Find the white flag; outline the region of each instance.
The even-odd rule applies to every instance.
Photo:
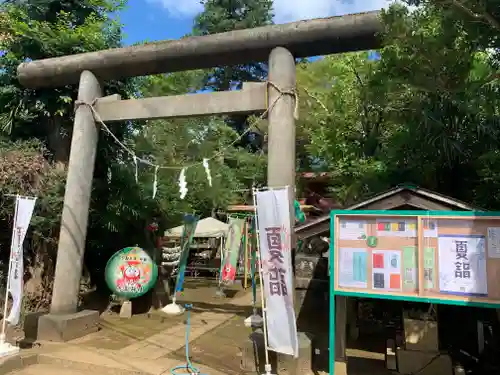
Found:
[[[298,343],[296,323],[293,301],[293,273],[292,262],[290,209],[288,189],[279,189],[257,192],[256,195],[261,264],[262,268],[264,285],[264,293],[266,304],[266,322],[268,337],[268,345],[270,350],[298,357]]]
[[[6,320],[12,325],[18,325],[20,317],[23,293],[23,277],[24,273],[23,256],[23,244],[32,216],[35,204],[36,198],[18,196],[16,200],[16,204],[11,244],[11,249],[7,291],[11,294],[13,301],[12,308]]]

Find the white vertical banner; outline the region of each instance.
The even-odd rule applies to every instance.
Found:
[[[23,278],[24,274],[23,253],[23,243],[31,220],[37,198],[17,196],[11,244],[10,262],[9,267],[7,291],[12,297],[13,301],[12,308],[6,320],[12,325],[18,325],[20,317],[23,293]],[[6,297],[6,304],[8,299]]]
[[[258,234],[259,232],[260,258],[264,285],[265,307],[265,323],[267,327],[268,343],[268,349],[277,352],[298,357],[298,343],[296,321],[293,302],[293,281],[291,228],[289,195],[288,188],[279,189],[256,192]]]

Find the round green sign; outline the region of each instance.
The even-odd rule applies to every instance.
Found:
[[[155,285],[158,275],[158,268],[149,255],[142,248],[136,247],[127,247],[117,252],[111,257],[106,266],[105,273],[105,279],[110,290],[118,296],[129,299],[135,298],[145,294]]]
[[[378,241],[377,237],[373,236],[369,236],[367,239],[367,243],[368,247],[369,247],[373,248],[377,246]]]

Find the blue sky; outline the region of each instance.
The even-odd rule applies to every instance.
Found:
[[[199,0],[130,0],[127,9],[121,12],[120,19],[124,26],[125,38],[125,43],[130,44],[147,40],[177,39],[190,32],[195,15],[203,8]],[[380,9],[390,4],[390,0],[274,0],[275,23],[284,23],[298,20],[339,15]]]

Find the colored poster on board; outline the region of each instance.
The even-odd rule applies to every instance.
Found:
[[[408,291],[412,291],[416,290],[418,285],[417,262],[417,246],[407,246],[403,248],[403,290]]]
[[[293,278],[291,238],[292,230],[290,216],[288,188],[256,192],[260,255],[266,305],[265,323],[267,328],[269,350],[298,357],[298,342],[296,322],[293,300]]]
[[[437,238],[438,236],[438,226],[437,221],[433,219],[429,219],[425,218],[426,219],[422,219],[423,228],[423,232],[424,238]]]
[[[221,279],[222,283],[229,284],[233,283],[236,277],[236,273],[239,259],[245,219],[233,218],[229,218],[229,227],[225,245],[223,263],[221,266]]]
[[[186,269],[189,256],[190,248],[196,229],[198,221],[198,217],[191,215],[184,215],[184,226],[182,235],[181,240],[181,252],[179,260],[179,267],[176,280],[175,288],[175,292],[178,293],[182,292],[185,274]]]
[[[435,248],[429,247],[424,248],[424,289],[433,289],[435,286],[436,275],[435,270]]]
[[[498,227],[488,227],[487,231],[488,235],[487,240],[487,245],[488,257],[492,259],[499,259],[500,257],[500,228]]]
[[[373,289],[376,289],[390,291],[401,291],[401,251],[385,250],[372,250],[372,275]]]
[[[486,248],[485,237],[480,235],[443,235],[438,237],[439,263],[439,288],[441,292],[456,295],[479,296],[487,296]]]
[[[145,294],[155,285],[158,274],[157,266],[146,251],[138,247],[127,247],[115,253],[108,262],[105,269],[105,278],[107,285],[113,293],[120,297],[128,299],[136,298]]]
[[[367,237],[367,222],[364,220],[356,220],[352,219],[348,220],[344,219],[340,219],[340,231],[339,238],[342,240],[365,240]]]
[[[367,263],[368,255],[366,249],[360,248],[339,248],[339,265],[338,269],[339,275],[339,279],[338,283],[340,287],[355,288],[367,288]]]
[[[376,219],[376,227],[377,231],[376,235],[380,237],[408,237],[412,238],[417,236],[417,219],[399,218],[395,218],[393,219]]]

